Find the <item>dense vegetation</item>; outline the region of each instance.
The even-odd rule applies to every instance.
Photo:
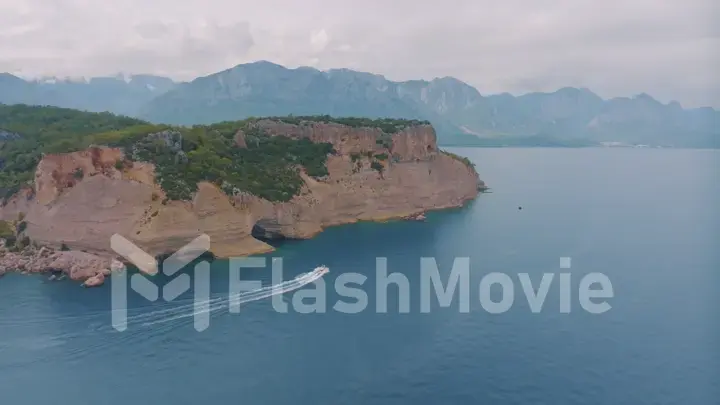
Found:
[[[26,227],[26,223],[23,221],[18,222],[15,224],[11,221],[0,221],[0,238],[5,241],[4,247],[8,250],[14,252],[19,251],[30,245],[31,241],[29,237],[22,235]]]
[[[20,135],[20,139],[10,140],[0,143],[0,198],[12,196],[21,186],[30,184],[35,168],[43,153],[62,153],[85,149],[92,145],[104,145],[122,147],[128,160],[154,162],[158,181],[170,200],[189,200],[199,181],[211,181],[231,195],[244,191],[274,201],[287,201],[300,192],[303,182],[298,171],[301,166],[309,176],[320,177],[327,175],[326,161],[327,155],[334,152],[330,143],[314,143],[307,139],[295,140],[281,136],[270,137],[253,125],[255,120],[224,122],[207,126],[177,127],[154,125],[138,120],[105,113],[89,113],[52,107],[8,106],[0,105],[0,128]],[[234,135],[242,128],[248,148],[235,147]],[[116,168],[123,169],[126,163],[118,161]],[[83,178],[83,172],[75,172],[74,177]]]
[[[297,170],[302,166],[309,176],[320,177],[327,175],[326,160],[328,154],[333,153],[332,145],[327,143],[314,143],[307,139],[295,140],[281,136],[270,137],[262,133],[247,122],[238,122],[188,128],[177,128],[149,135],[126,148],[126,155],[134,160],[155,162],[159,184],[171,200],[189,200],[199,181],[211,181],[231,196],[244,191],[272,201],[287,201],[300,192],[303,182]],[[234,143],[234,135],[240,128],[246,133],[247,148],[237,148]]]
[[[117,116],[107,113],[89,113],[68,109],[52,107],[35,107],[23,105],[14,105],[10,106],[0,105],[0,129],[10,133],[18,134],[20,138],[0,142],[0,198],[8,197],[16,192],[22,185],[26,184],[32,179],[33,173],[43,153],[64,152],[81,149],[87,145],[87,137],[93,134],[123,129],[146,124],[142,121],[130,118]]]
[[[386,134],[394,134],[410,126],[425,125],[430,125],[430,121],[421,120],[399,119],[386,118],[376,119],[357,117],[345,117],[337,118],[326,115],[318,115],[316,116],[297,116],[275,117],[269,117],[272,119],[290,124],[299,125],[305,122],[313,122],[334,123],[349,126],[355,128],[378,128]]]

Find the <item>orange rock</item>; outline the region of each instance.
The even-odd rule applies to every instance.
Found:
[[[104,284],[105,278],[104,273],[100,273],[96,275],[87,279],[82,285],[85,287],[89,288],[93,287],[97,287],[103,284]]]

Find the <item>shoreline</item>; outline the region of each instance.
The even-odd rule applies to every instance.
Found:
[[[59,250],[46,246],[37,246],[31,245],[14,252],[5,247],[5,239],[0,239],[0,280],[4,275],[12,273],[23,275],[46,275],[50,274],[49,281],[59,281],[67,279],[77,282],[84,287],[97,287],[103,285],[106,278],[110,276],[112,272],[125,269],[127,264],[115,255],[109,252],[100,252],[90,253],[78,250]],[[347,221],[324,225],[318,232],[303,238],[290,238],[297,241],[308,240],[320,234],[326,229],[337,226],[350,225],[362,222],[383,223],[394,221],[425,221],[427,212],[461,208],[476,198],[477,194],[462,201],[428,209],[415,209],[404,212],[386,216],[377,216],[369,218],[357,218],[352,221]],[[237,256],[244,257],[268,253],[275,251],[275,246],[270,249],[252,250],[244,252]],[[216,259],[227,259],[234,256],[212,256]]]
[[[110,255],[100,255],[74,250],[56,250],[45,246],[39,247],[32,245],[26,247],[18,251],[11,251],[5,247],[5,239],[0,239],[0,278],[8,273],[27,274],[51,274],[51,280],[58,280],[66,278],[82,283],[80,285],[86,287],[95,287],[103,284],[106,278],[111,272],[120,270],[124,268],[124,264]]]

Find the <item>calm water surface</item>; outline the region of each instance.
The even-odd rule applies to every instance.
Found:
[[[333,271],[324,279],[329,286],[343,271],[367,274],[368,310],[359,314],[275,312],[269,299],[246,304],[240,314],[215,313],[206,332],[196,332],[189,317],[143,327],[143,321],[180,315],[188,301],[149,303],[131,295],[130,328],[121,334],[110,327],[110,286],[88,291],[71,282],[47,282],[44,277],[9,275],[0,281],[0,402],[4,404],[367,404],[720,404],[719,312],[720,275],[720,152],[696,150],[583,149],[467,149],[452,150],[471,158],[492,190],[464,209],[431,214],[426,223],[355,224],[330,229],[311,241],[285,243],[272,256],[283,256],[286,279],[325,263]],[[559,257],[572,257],[572,285],[576,293],[582,275],[600,271],[611,279],[615,294],[608,312],[597,316],[583,311],[574,294],[571,314],[559,313],[559,285],[555,277],[541,314],[531,313],[516,276],[527,272],[537,287],[542,273],[559,271]],[[419,313],[420,260],[424,256],[435,257],[445,282],[455,257],[471,257],[471,313],[460,313],[456,302],[447,309],[434,304],[431,313]],[[411,314],[398,313],[398,288],[389,288],[389,313],[375,314],[375,256],[387,256],[389,272],[403,272],[411,281]],[[508,273],[516,282],[515,303],[509,311],[495,316],[484,311],[477,298],[479,279],[494,271]],[[222,261],[213,263],[213,293],[220,297],[227,288],[228,273]],[[270,283],[270,270],[248,270],[247,278]],[[328,309],[340,298],[330,290],[327,299]]]

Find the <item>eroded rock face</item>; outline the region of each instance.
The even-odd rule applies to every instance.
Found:
[[[256,125],[271,135],[283,135],[296,139],[307,138],[314,142],[324,142],[331,143],[337,152],[344,155],[366,151],[372,151],[378,148],[376,141],[382,133],[378,128],[354,128],[347,126],[334,123],[328,123],[310,122],[300,125],[287,124],[282,122],[267,120],[259,120]]]
[[[338,153],[327,160],[329,175],[320,180],[303,175],[306,184],[304,192],[288,202],[275,203],[244,193],[231,199],[211,183],[201,183],[192,201],[172,201],[163,203],[164,194],[154,181],[153,164],[132,162],[122,170],[115,169],[115,163],[124,157],[119,149],[96,148],[64,155],[46,155],[38,167],[33,198],[18,197],[0,210],[0,218],[16,219],[18,212],[26,212],[27,235],[37,243],[58,246],[64,244],[73,249],[83,249],[93,253],[110,253],[110,237],[117,232],[153,255],[173,252],[202,233],[210,235],[212,254],[222,257],[270,252],[272,247],[252,237],[253,226],[258,225],[265,233],[291,238],[309,238],[329,226],[365,220],[381,220],[412,216],[429,210],[460,206],[477,195],[479,180],[476,172],[459,160],[438,151],[433,127],[423,125],[409,128],[389,136],[374,128],[355,128],[329,123],[310,123],[296,126],[262,119],[258,123],[267,133],[332,143]],[[381,172],[371,167],[372,155],[386,155]],[[245,142],[244,134],[238,134],[235,139],[241,147]],[[73,174],[82,169],[82,178]],[[91,271],[85,279],[97,275]]]
[[[158,204],[153,205],[153,212],[148,221],[137,225],[134,234],[129,235],[132,240],[152,254],[160,254],[174,251],[203,233],[209,235],[211,242],[211,252],[218,257],[228,257],[269,252],[272,247],[252,237],[251,233],[254,222],[253,216],[249,210],[234,207],[227,195],[210,183],[200,183],[193,201],[189,202],[172,201],[166,205]]]
[[[339,153],[335,156],[330,156],[327,162],[329,177],[320,181],[304,176],[308,192],[286,203],[272,203],[250,195],[235,196],[237,206],[245,207],[253,213],[257,223],[267,233],[280,234],[289,238],[309,238],[329,226],[365,220],[382,220],[412,216],[425,211],[460,206],[477,195],[480,181],[476,172],[462,162],[438,151],[435,132],[431,126],[414,126],[392,135],[392,145],[389,151],[376,142],[381,132],[375,129],[352,128],[336,124],[315,123],[302,126],[260,120],[263,129],[275,135],[284,134],[293,137],[307,137],[316,142],[331,142]],[[350,154],[357,153],[362,154],[368,150],[378,153],[384,153],[393,157],[383,162],[384,169],[382,174],[370,167],[371,160],[366,156],[354,162]]]
[[[153,187],[139,182],[112,178],[100,174],[84,179],[45,205],[40,198],[31,206],[25,220],[27,224],[27,235],[39,244],[57,247],[63,244],[73,249],[101,252],[110,250],[110,237],[116,233],[128,235],[143,218],[152,200]]]
[[[35,176],[35,182],[36,198],[40,204],[48,204],[57,198],[64,190],[72,187],[86,177],[90,177],[99,174],[110,177],[118,177],[118,171],[113,168],[114,164],[123,157],[122,150],[115,148],[93,147],[83,151],[64,154],[53,154],[44,156],[38,165]]]
[[[244,131],[240,130],[238,130],[235,135],[234,140],[237,147],[242,148],[247,148],[247,145]]]
[[[471,171],[461,162],[441,153],[433,155],[432,159],[415,162],[392,163],[387,165],[382,177],[365,160],[361,169],[353,174],[356,165],[348,156],[333,156],[328,160],[329,178],[322,182],[306,177],[305,181],[310,192],[295,198],[289,202],[272,204],[253,196],[236,196],[237,204],[249,207],[264,230],[293,238],[309,238],[329,226],[365,220],[383,220],[410,216],[430,210],[461,206],[468,200],[477,195],[478,181],[475,173]]]
[[[435,131],[429,126],[414,126],[406,129],[392,136],[392,148],[391,152],[394,157],[399,157],[401,161],[426,160],[436,155],[438,151]]]

